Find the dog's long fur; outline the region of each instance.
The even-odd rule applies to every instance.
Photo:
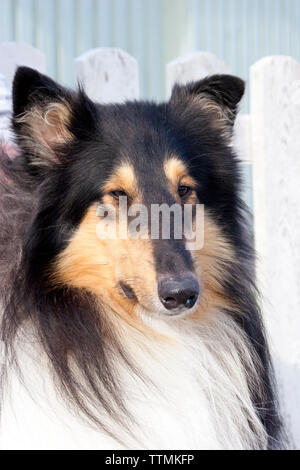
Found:
[[[111,106],[94,105],[81,90],[77,93],[66,90],[31,69],[20,68],[14,82],[14,129],[23,153],[12,162],[3,154],[0,169],[0,297],[3,311],[1,329],[5,360],[2,369],[2,388],[12,395],[17,425],[3,396],[2,447],[13,447],[12,436],[16,447],[131,448],[255,449],[278,448],[281,444],[281,428],[272,375],[272,369],[253,278],[254,255],[239,194],[240,178],[237,160],[229,143],[238,102],[243,94],[243,82],[230,76],[215,76],[184,87],[176,87],[168,104],[136,103]],[[105,198],[104,189],[120,167],[133,174],[142,200],[151,203],[151,194],[162,188],[161,202],[172,202],[171,191],[161,176],[165,155],[189,170],[188,177],[197,183],[197,200],[205,204],[206,241],[202,252],[186,255],[176,246],[175,254],[182,266],[191,265],[204,281],[203,296],[196,310],[190,316],[174,319],[150,311],[142,304],[157,294],[153,292],[156,274],[171,269],[172,247],[162,244],[126,245],[125,254],[114,255],[115,246],[95,248],[94,227],[97,202]],[[109,266],[123,259],[125,266],[117,267],[136,295],[133,300],[123,298],[111,277],[116,268]],[[30,415],[40,406],[40,416],[30,423]],[[65,411],[59,396],[69,405]],[[169,252],[168,261],[164,261],[164,252]]]

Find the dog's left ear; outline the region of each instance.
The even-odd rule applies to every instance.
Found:
[[[239,103],[244,94],[245,89],[245,85],[244,81],[237,77],[229,75],[213,75],[199,81],[190,83],[185,86],[175,85],[172,92],[170,103],[178,106],[191,107],[195,110],[206,112],[211,119],[212,124],[228,132],[233,125],[237,114]]]
[[[93,132],[95,121],[96,107],[82,91],[75,93],[59,85],[48,77],[32,69],[25,67],[20,67],[16,72],[13,85],[13,124],[19,145],[23,151],[29,164],[37,170],[40,168],[44,170],[51,165],[59,163],[62,152],[63,146],[76,139],[84,139],[88,133]]]

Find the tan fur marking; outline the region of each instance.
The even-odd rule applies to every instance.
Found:
[[[125,163],[119,167],[114,173],[106,182],[103,188],[104,192],[108,193],[115,190],[121,190],[125,192],[130,198],[135,199],[139,196],[138,186],[133,167],[129,163]]]
[[[175,156],[170,156],[172,157],[168,158],[164,165],[165,174],[172,184],[177,185],[180,181],[182,177],[187,176],[187,170],[186,166],[183,161]]]
[[[175,156],[171,156],[165,161],[164,168],[165,173],[169,183],[170,190],[175,196],[179,201],[178,194],[178,188],[180,185],[187,186],[194,188],[196,187],[196,183],[194,179],[188,175],[188,169],[183,161]],[[191,200],[187,201],[188,203],[197,202],[192,200],[192,197]]]

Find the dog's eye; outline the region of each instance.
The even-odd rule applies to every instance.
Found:
[[[192,188],[188,186],[179,186],[178,191],[179,196],[182,198],[188,195],[189,195],[192,190]]]
[[[115,191],[111,191],[110,194],[113,198],[118,200],[121,197],[127,197],[127,195],[125,191],[119,190],[113,190]]]

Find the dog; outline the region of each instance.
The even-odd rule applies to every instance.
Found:
[[[3,348],[1,448],[71,449],[272,449],[280,447],[282,430],[270,356],[260,310],[254,276],[254,249],[245,208],[240,195],[242,181],[239,163],[231,142],[233,127],[245,86],[241,79],[228,75],[215,75],[183,86],[175,84],[170,100],[164,103],[137,102],[103,105],[92,102],[80,86],[77,92],[69,90],[31,68],[17,68],[13,86],[13,128],[21,154],[12,161],[3,155],[1,161],[1,273],[1,336]],[[160,214],[155,218],[150,210],[154,206],[191,206],[191,225],[195,226],[197,207],[203,207],[202,229],[204,234],[202,246],[193,249],[185,236],[177,237],[173,226],[168,237],[148,236],[152,221],[162,225]],[[135,205],[141,205],[152,214],[144,226],[142,236],[112,237],[99,236],[98,228],[107,216],[107,206],[116,210],[115,228],[135,221],[129,210]],[[129,209],[121,221],[120,205],[125,198]],[[176,219],[177,229],[183,219]]]

